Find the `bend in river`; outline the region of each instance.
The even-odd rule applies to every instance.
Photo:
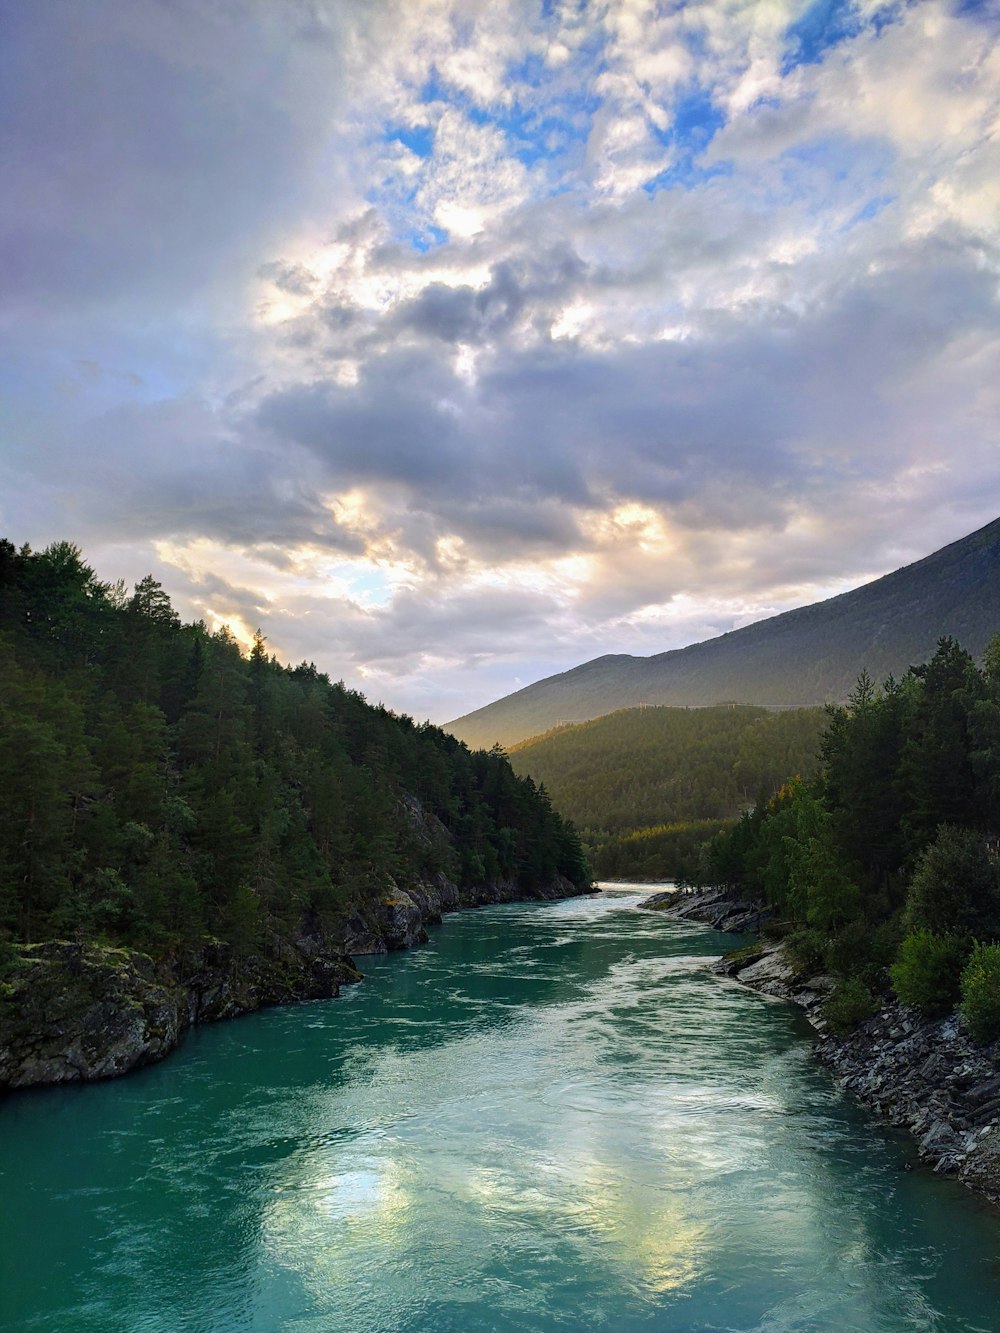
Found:
[[[992,1329],[1000,1293],[998,1218],[953,1183],[905,1169],[910,1149],[852,1105],[811,1058],[804,1022],[792,1006],[764,999],[707,973],[703,961],[728,945],[715,931],[635,910],[638,893],[608,893],[564,902],[497,907],[451,917],[423,950],[366,961],[367,981],[337,1000],[277,1009],[195,1031],[171,1060],[117,1082],[12,1095],[0,1107],[0,1290],[4,1328],[172,1333],[176,1330],[435,1330],[845,1330]]]

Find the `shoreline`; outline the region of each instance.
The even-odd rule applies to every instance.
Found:
[[[817,1035],[813,1054],[860,1103],[893,1126],[907,1132],[916,1144],[920,1161],[937,1174],[953,1178],[994,1205],[1000,1206],[1000,1043],[977,1047],[956,1014],[932,1020],[894,1000],[883,1000],[877,1012],[843,1037],[828,1031],[820,1010],[837,981],[830,975],[800,976],[778,942],[762,939],[734,956],[724,956],[709,965],[712,971],[758,993],[789,1001],[801,1008]],[[762,909],[720,889],[691,893],[677,891],[655,895],[640,907],[738,934]]]
[[[292,938],[274,937],[267,954],[237,955],[230,946],[209,941],[174,958],[156,959],[142,951],[120,946],[54,940],[23,947],[21,963],[0,980],[0,1094],[117,1078],[165,1058],[181,1044],[187,1031],[197,1024],[229,1020],[267,1007],[337,997],[341,987],[364,980],[353,958],[406,950],[428,941],[426,926],[440,923],[445,914],[499,903],[555,900],[587,893],[562,877],[528,891],[510,879],[461,888],[441,876],[436,882],[388,888],[377,898],[352,904],[339,939],[324,933],[316,922],[304,919]]]

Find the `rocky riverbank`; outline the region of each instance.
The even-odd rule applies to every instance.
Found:
[[[640,905],[644,910],[663,911],[676,918],[696,921],[730,933],[744,933],[758,930],[773,915],[773,911],[750,901],[742,899],[723,889],[712,888],[696,892],[678,888],[648,895]]]
[[[112,1078],[162,1059],[178,1046],[193,1024],[231,1018],[272,1005],[337,996],[341,985],[362,980],[351,956],[409,948],[427,939],[426,925],[440,922],[442,914],[470,907],[526,899],[557,899],[580,891],[562,877],[538,889],[525,891],[513,879],[460,888],[444,878],[404,888],[390,886],[378,897],[356,905],[337,937],[324,933],[315,921],[303,920],[293,939],[274,939],[265,955],[239,955],[229,946],[211,944],[161,961],[139,951],[90,943],[53,941],[22,948],[19,962],[0,981],[0,1090]]]
[[[868,1107],[915,1138],[921,1161],[938,1173],[952,1176],[996,1204],[1000,1204],[1000,1043],[987,1047],[977,1046],[957,1015],[932,1021],[892,1000],[884,1001],[878,1012],[844,1037],[828,1031],[822,1015],[822,1006],[837,982],[827,975],[801,976],[776,941],[762,940],[711,965],[714,971],[762,993],[791,1001],[802,1007],[818,1034],[816,1054],[843,1086]],[[643,906],[733,932],[757,929],[759,908],[717,889],[695,894],[675,893],[654,895]]]

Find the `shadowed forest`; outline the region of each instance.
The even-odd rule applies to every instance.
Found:
[[[258,634],[248,657],[226,627],[211,634],[203,623],[182,624],[162,586],[148,576],[131,589],[100,581],[75,546],[62,541],[39,553],[0,541],[0,786],[6,795],[0,833],[0,945],[53,937],[100,938],[161,952],[209,936],[252,951],[311,914],[328,928],[359,897],[442,875],[462,885],[512,878],[529,890],[561,874],[583,886],[589,875],[577,836],[530,779],[516,776],[502,752],[474,752],[442,730],[374,705],[309,664],[281,666]]]

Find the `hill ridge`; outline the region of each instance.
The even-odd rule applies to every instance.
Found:
[[[642,703],[700,707],[725,702],[801,707],[843,700],[863,668],[880,681],[930,657],[940,636],[952,634],[977,657],[1000,626],[1000,517],[972,533],[867,584],[699,642],[646,657],[608,653],[541,680],[445,724],[446,729],[473,746],[510,745],[551,728],[560,720],[584,721]]]

